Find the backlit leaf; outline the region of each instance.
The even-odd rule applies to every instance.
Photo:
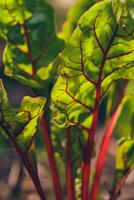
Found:
[[[92,115],[94,111],[96,104],[101,101],[114,81],[121,79],[134,79],[134,34],[134,21],[127,11],[126,5],[124,5],[124,11],[120,17],[120,21],[118,21],[113,9],[112,1],[104,1],[99,3],[98,3],[91,8],[80,18],[78,25],[61,56],[62,60],[60,70],[60,75],[56,83],[52,92],[52,100],[62,115],[62,120],[64,114],[63,126],[76,125],[81,125],[86,128],[90,128],[92,121]]]
[[[0,134],[1,134],[10,140],[11,144],[13,140],[17,140],[16,141],[20,146],[23,152],[28,154],[29,158],[34,166],[35,164],[34,145],[34,141],[36,133],[38,119],[40,115],[41,114],[46,101],[46,99],[41,97],[34,98],[32,97],[25,96],[22,101],[21,104],[20,108],[16,109],[10,106],[6,92],[3,86],[2,81],[0,81]]]
[[[4,53],[5,74],[23,83],[31,86],[35,88],[39,88],[44,86],[45,80],[47,75],[51,78],[49,72],[49,67],[47,67],[56,57],[63,47],[63,41],[57,38],[55,33],[54,16],[53,9],[43,0],[12,0],[6,1],[8,0],[2,0],[0,3],[0,35],[6,40],[7,44]]]
[[[86,11],[93,5],[100,0],[77,0],[75,4],[72,6],[67,15],[67,18],[64,24],[63,23],[62,33],[61,31],[60,36],[66,40],[66,41],[68,40],[75,29],[77,25],[77,23],[82,14]]]

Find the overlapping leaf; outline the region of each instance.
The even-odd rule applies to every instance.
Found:
[[[33,160],[34,150],[34,138],[35,138],[37,122],[40,115],[44,106],[46,100],[44,98],[40,97],[35,98],[29,97],[27,96],[23,98],[20,108],[16,109],[11,107],[8,100],[7,95],[1,81],[0,82],[0,133],[7,138],[11,139],[10,140],[14,138],[18,143],[24,152],[28,154],[31,160],[32,158]]]
[[[51,67],[47,67],[49,63],[53,61],[56,57],[63,47],[63,41],[57,38],[55,31],[53,11],[51,7],[43,0],[2,0],[0,3],[0,35],[5,39],[7,43],[4,54],[5,74],[12,77],[17,80],[21,81],[23,83],[31,86],[35,88],[43,87],[43,85],[51,76]]]
[[[82,14],[86,11],[93,5],[97,2],[99,1],[97,0],[77,0],[75,4],[73,5],[69,11],[67,16],[67,20],[65,22],[63,26],[62,31],[59,35],[67,41],[68,40],[75,29],[77,25],[77,23]]]
[[[82,153],[80,152],[83,152],[85,147],[86,139],[86,134],[78,134],[80,133],[80,129],[73,129],[73,127],[72,126],[71,133],[71,144],[70,148],[71,154],[72,167],[73,171],[73,175],[75,176],[80,165],[80,163],[82,159]],[[56,154],[58,154],[61,159],[66,163],[66,154],[65,156],[66,148],[66,139],[67,133],[66,129],[60,129],[60,131],[58,127],[52,125],[52,130],[51,128],[53,135],[52,133],[52,138],[54,150]],[[77,138],[76,136],[77,134]]]
[[[60,74],[59,78],[54,87],[52,94],[52,100],[62,115],[55,116],[55,119],[58,123],[60,117],[60,123],[63,127],[70,125],[79,125],[89,129],[92,121],[92,114],[94,110],[95,106],[96,99],[100,96],[99,101],[104,97],[112,83],[117,80],[122,79],[133,79],[134,77],[134,21],[127,9],[126,4],[123,5],[121,14],[118,20],[113,7],[113,1],[104,1],[99,3],[98,3],[86,12],[79,20],[78,25],[66,47],[62,55],[62,61],[60,70]]]

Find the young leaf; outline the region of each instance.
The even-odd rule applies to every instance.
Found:
[[[43,109],[44,105],[46,101],[44,98],[40,97],[34,98],[26,96],[22,99],[21,106],[18,110],[18,112],[16,116],[19,121],[22,121],[24,118],[24,116],[27,116],[28,118],[27,124],[23,128],[17,138],[17,141],[20,141],[21,145],[23,144],[24,148],[23,146],[24,150],[30,141],[28,141],[32,139],[30,138],[35,136],[35,135],[37,123],[39,117]]]
[[[134,78],[134,36],[133,31],[134,21],[127,11],[126,5],[124,5],[124,11],[121,16],[119,22],[113,10],[112,1],[104,1],[99,3],[98,3],[91,8],[80,18],[78,25],[66,47],[61,56],[62,60],[59,79],[56,83],[52,92],[52,99],[54,103],[59,110],[62,116],[60,122],[63,127],[71,125],[81,125],[89,129],[92,122],[92,115],[94,111],[95,107],[103,98],[114,81],[121,79],[130,79]]]
[[[23,83],[31,86],[35,88],[43,87],[43,84],[48,76],[51,78],[49,71],[51,70],[47,67],[56,57],[63,47],[63,41],[57,38],[55,33],[54,18],[53,9],[43,0],[12,0],[6,1],[8,0],[2,0],[0,3],[0,35],[5,39],[7,43],[4,54],[5,74]]]
[[[46,99],[41,97],[34,98],[32,97],[24,97],[21,103],[21,104],[20,108],[16,109],[11,107],[8,100],[7,95],[3,86],[2,81],[0,81],[0,131],[7,137],[5,138],[9,138],[12,144],[12,140],[16,140],[17,142],[20,146],[23,152],[27,154],[32,162],[34,162],[34,138],[35,138],[37,122],[46,101]]]

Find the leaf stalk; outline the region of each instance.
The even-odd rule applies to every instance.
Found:
[[[70,128],[67,128],[67,135],[66,150],[66,183],[67,187],[68,199],[71,200],[75,200],[75,189],[74,178],[72,173],[72,169],[71,154],[71,132]]]
[[[127,79],[122,89],[121,90],[118,101],[115,107],[113,113],[112,111],[111,116],[109,122],[105,131],[104,137],[103,137],[97,161],[96,166],[95,174],[93,183],[89,199],[96,200],[97,198],[100,182],[101,177],[103,168],[105,163],[106,157],[108,150],[109,145],[111,140],[112,135],[120,113],[120,106],[123,99],[126,87],[128,83]]]
[[[50,169],[52,177],[53,183],[55,194],[57,200],[63,200],[61,186],[58,174],[58,172],[55,159],[54,157],[54,153],[51,139],[50,134],[51,136],[50,131],[48,125],[47,119],[45,115],[45,113],[43,113],[41,120],[42,133],[45,141],[46,149],[47,154],[50,167]]]

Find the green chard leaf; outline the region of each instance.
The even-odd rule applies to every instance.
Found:
[[[43,0],[2,0],[0,3],[0,35],[6,40],[7,44],[4,53],[5,74],[27,85],[29,85],[35,88],[39,88],[43,87],[45,82],[48,80],[48,75],[51,79],[50,69],[51,70],[48,66],[56,57],[63,47],[63,40],[58,39],[55,33],[54,16],[53,9]]]
[[[130,13],[133,19],[134,19],[134,4],[133,0],[127,0],[127,2],[126,2]]]
[[[60,116],[55,116],[55,121],[60,121],[60,125],[64,127],[71,125],[79,125],[85,128],[90,128],[92,121],[92,115],[94,111],[96,99],[100,96],[99,101],[100,103],[101,101],[114,81],[121,79],[133,79],[134,77],[134,20],[127,10],[126,4],[125,4],[119,21],[113,9],[113,1],[104,1],[99,3],[98,3],[91,8],[80,18],[78,25],[72,36],[66,46],[61,56],[62,61],[61,64],[59,77],[52,91],[52,100],[54,104],[60,112]]]
[[[124,9],[124,5],[126,5],[127,9],[127,13],[128,11],[129,13],[134,20],[134,4],[133,0],[112,0],[113,5],[113,9],[116,16],[119,21],[120,19],[120,18]]]
[[[125,90],[125,94],[123,99],[121,103],[120,104],[120,112],[118,120],[116,124],[115,131],[114,130],[116,138],[119,139],[123,137],[130,137],[132,138],[134,134],[134,125],[133,127],[134,121],[134,81],[132,80],[127,83],[127,86]],[[116,83],[114,86],[112,95],[109,97],[108,104],[111,104],[111,106],[109,106],[109,111],[111,112],[115,106],[115,103],[119,97],[120,92],[119,92],[123,84],[123,82],[121,81],[119,81],[117,86]],[[111,101],[110,99],[111,96]],[[112,101],[111,103],[109,102]]]
[[[45,104],[46,100],[45,98],[39,97],[35,98],[26,96],[22,100],[20,108],[16,109],[11,107],[5,90],[3,86],[1,79],[0,82],[0,134],[2,134],[6,139],[10,139],[11,144],[12,142],[12,138],[14,138],[20,146],[23,151],[23,152],[27,153],[31,162],[34,162],[35,158],[34,151],[34,141],[36,134],[36,130],[38,119],[42,111]]]
[[[117,158],[116,161],[116,169],[119,170],[125,170],[131,167],[133,167],[134,163],[134,140],[130,138],[121,138],[121,139],[118,144]]]
[[[100,0],[77,0],[76,2],[71,8],[68,13],[67,18],[64,24],[63,25],[62,32],[60,34],[61,38],[63,38],[67,41],[70,37],[72,33],[75,29],[77,25],[77,23],[82,14],[86,11],[93,5],[99,1]]]
[[[83,152],[86,145],[87,140],[86,135],[87,137],[86,133],[84,134],[83,135],[81,131],[77,126],[77,128],[72,127],[70,132],[71,134],[71,143],[72,145],[70,147],[71,153],[71,157],[73,172],[74,177],[76,177],[77,173],[77,171],[80,167],[80,164],[83,158],[82,157],[82,153],[80,152]],[[66,154],[65,156],[66,149],[66,145],[67,133],[66,129],[59,129],[59,127],[55,126],[52,123],[51,128],[53,134],[52,135],[52,139],[54,150],[57,156],[58,154],[59,156],[63,162],[64,163],[66,163]]]
[[[114,190],[123,177],[127,175],[128,171],[130,172],[133,169],[134,165],[134,139],[127,138],[123,137],[125,138],[121,138],[118,144],[118,148],[116,160],[116,166],[115,177],[113,183],[112,190]]]

